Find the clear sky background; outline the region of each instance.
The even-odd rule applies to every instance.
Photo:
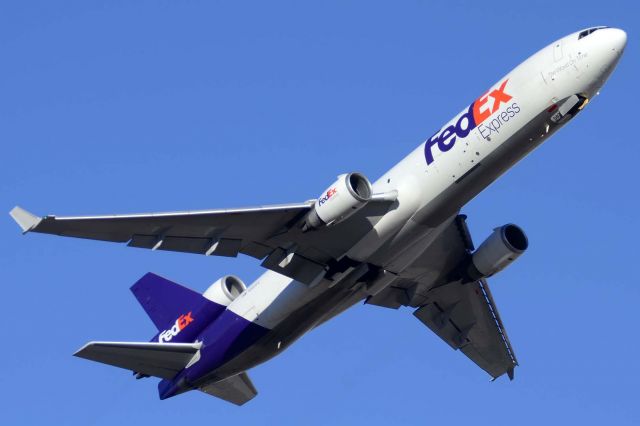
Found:
[[[359,170],[374,180],[517,64],[557,38],[586,27],[608,24],[628,31],[627,52],[600,96],[577,118],[463,209],[477,243],[494,227],[511,221],[522,226],[530,237],[530,251],[490,283],[520,362],[513,383],[504,378],[494,381],[461,354],[450,349],[410,314],[412,310],[358,306],[304,337],[281,356],[251,371],[259,396],[241,409],[197,391],[160,402],[155,379],[135,381],[129,372],[71,357],[88,340],[147,340],[156,330],[127,288],[149,270],[201,291],[223,274],[234,273],[251,283],[261,272],[258,261],[247,257],[228,259],[134,249],[122,245],[33,234],[24,237],[7,214],[0,222],[2,349],[0,353],[0,424],[161,424],[455,424],[639,424],[638,387],[640,376],[638,241],[638,37],[640,14],[636,1],[462,2],[247,2],[171,1],[4,2],[0,8],[0,144],[0,210],[7,212],[17,203],[41,215],[122,213],[232,207],[300,201],[315,197],[340,173]]]

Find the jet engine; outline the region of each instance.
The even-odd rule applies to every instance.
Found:
[[[493,233],[489,236],[471,256],[471,260],[466,272],[469,279],[474,280],[491,276],[505,268],[518,258],[528,247],[528,240],[523,230],[514,224],[508,224],[494,229]]]
[[[316,201],[312,209],[307,216],[303,228],[304,231],[330,225],[336,224],[348,218],[369,202],[372,195],[372,190],[370,182],[364,175],[355,172],[338,176],[337,180],[324,191]]]
[[[227,306],[243,292],[246,290],[246,286],[242,280],[233,275],[226,275],[216,281],[203,293],[203,297],[222,306]]]

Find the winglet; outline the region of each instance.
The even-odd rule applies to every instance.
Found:
[[[38,217],[18,206],[15,206],[9,213],[11,216],[21,228],[24,234],[32,230],[41,222],[42,218]]]

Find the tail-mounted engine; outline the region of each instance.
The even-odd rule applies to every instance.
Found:
[[[491,276],[505,268],[518,258],[528,247],[528,240],[523,230],[514,224],[508,224],[494,229],[493,232],[480,246],[471,256],[471,261],[465,271],[468,279],[472,281]]]
[[[203,297],[222,306],[227,306],[243,292],[246,290],[246,286],[241,279],[233,275],[226,275],[216,281],[203,293]]]
[[[322,193],[305,219],[303,227],[304,231],[330,225],[336,224],[348,218],[364,206],[371,200],[372,190],[370,182],[364,175],[355,172],[338,176],[337,180]]]

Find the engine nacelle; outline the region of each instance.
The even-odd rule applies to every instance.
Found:
[[[468,277],[474,280],[491,276],[505,268],[518,258],[528,247],[528,240],[522,229],[513,224],[508,224],[494,229],[493,232],[480,246],[472,255],[471,262],[467,270]]]
[[[335,182],[324,191],[316,201],[313,208],[306,218],[303,228],[305,230],[336,224],[348,218],[369,202],[372,195],[372,190],[370,182],[363,174],[355,173],[341,174]]]
[[[233,275],[226,275],[216,281],[203,293],[203,297],[222,306],[227,306],[243,292],[246,290],[246,286],[242,280]]]

